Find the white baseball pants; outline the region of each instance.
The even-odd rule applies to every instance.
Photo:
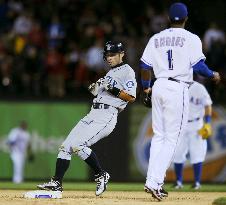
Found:
[[[190,157],[190,160],[191,164],[195,164],[201,162],[203,162],[205,159],[206,154],[207,150],[207,141],[205,140],[199,135],[197,130],[193,130],[195,131],[186,131],[184,135],[181,137],[180,142],[176,148],[176,150],[174,158],[174,163],[184,163],[187,159],[186,155],[189,153]]]
[[[188,109],[189,105],[188,88],[188,84],[181,82],[177,82],[169,80],[166,78],[159,78],[155,83],[152,89],[152,124],[154,135],[151,143],[149,163],[146,182],[146,186],[151,187],[149,188],[160,189],[163,184],[166,171],[170,165],[170,164],[173,159],[174,152],[179,139],[183,135],[188,119]]]
[[[23,153],[17,152],[13,152],[11,153],[11,157],[13,164],[13,177],[12,181],[15,183],[19,183],[23,182],[24,176],[24,172],[25,158],[25,154]]]
[[[63,143],[60,149],[61,150],[58,155],[58,158],[67,159],[67,160],[71,160],[71,154],[75,152],[78,156],[84,160],[88,158],[92,151],[89,147],[101,139],[107,136],[112,132],[115,127],[117,122],[118,110],[111,106],[107,109],[102,108],[100,109],[96,109],[92,108],[91,110],[84,118],[80,120],[76,126],[72,129],[68,136]]]

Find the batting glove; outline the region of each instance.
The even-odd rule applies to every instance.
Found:
[[[105,83],[105,79],[104,78],[100,78],[96,83],[92,83],[88,88],[89,91],[95,96],[97,96],[100,89],[103,88],[103,84]]]

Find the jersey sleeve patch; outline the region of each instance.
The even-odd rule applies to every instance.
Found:
[[[126,87],[130,89],[134,87],[135,83],[131,80],[130,80],[126,82]]]

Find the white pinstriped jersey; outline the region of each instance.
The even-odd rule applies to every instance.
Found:
[[[180,80],[189,82],[193,80],[193,73],[192,66],[199,62],[202,59],[206,59],[202,51],[202,44],[200,38],[196,35],[182,28],[170,28],[162,31],[163,32],[158,33],[151,37],[143,53],[141,60],[146,64],[152,67],[156,78],[167,78],[171,77]]]
[[[11,145],[10,149],[13,154],[13,152],[16,153],[24,154],[26,153],[28,144],[30,139],[30,135],[27,131],[22,129],[19,127],[15,128],[13,128],[10,132],[8,136],[8,141]]]
[[[132,96],[136,97],[136,90],[137,84],[134,70],[127,64],[123,64],[122,66],[116,67],[112,69],[106,74],[104,78],[107,79],[108,82],[115,87],[120,88],[118,89],[123,90],[128,94]],[[124,109],[128,103],[119,98],[114,96],[108,92],[104,89],[100,89],[96,98],[94,98],[93,102],[96,103],[102,103],[110,105],[117,108]]]
[[[189,91],[189,116],[188,120],[193,122],[188,123],[187,130],[196,130],[200,129],[203,125],[203,119],[205,112],[205,106],[212,105],[212,101],[208,92],[205,87],[201,84],[197,82],[195,82],[190,86]],[[195,120],[193,119],[198,119],[199,117],[199,120]]]

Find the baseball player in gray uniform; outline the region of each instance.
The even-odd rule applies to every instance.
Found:
[[[150,106],[152,100],[152,126],[154,134],[151,144],[149,162],[145,187],[145,191],[152,194],[153,197],[160,201],[169,194],[162,188],[166,171],[172,161],[176,146],[180,137],[181,137],[187,124],[188,118],[188,109],[189,103],[188,88],[193,80],[193,70],[196,72],[201,74],[216,81],[220,81],[220,77],[219,73],[211,71],[204,62],[205,58],[204,54],[202,52],[202,46],[200,38],[196,35],[184,29],[188,13],[186,5],[182,3],[173,3],[169,10],[169,16],[171,27],[160,32],[151,37],[143,53],[141,60],[141,80],[144,92],[143,101],[146,106]],[[151,72],[152,70],[156,79],[152,88],[150,87],[151,83]]]
[[[112,42],[107,42],[104,48],[103,57],[107,62],[111,68],[105,76],[89,86],[89,91],[95,96],[91,110],[84,118],[80,120],[76,126],[71,131],[61,147],[57,158],[55,174],[52,178],[50,182],[39,185],[37,187],[42,190],[63,191],[62,182],[65,173],[69,166],[72,154],[76,154],[90,166],[95,171],[95,180],[97,183],[96,192],[96,196],[101,195],[106,189],[110,176],[101,166],[95,154],[90,147],[92,145],[101,139],[109,135],[115,127],[117,122],[118,113],[124,110],[128,103],[129,102],[134,102],[136,95],[136,89],[137,85],[135,77],[135,73],[131,67],[127,64],[123,63],[124,49],[122,43]]]
[[[190,161],[193,165],[194,175],[194,189],[198,190],[201,186],[200,184],[202,168],[202,164],[205,159],[206,154],[207,150],[207,138],[211,135],[212,131],[210,121],[211,123],[212,107],[212,101],[205,87],[201,84],[195,81],[189,88],[189,113],[188,124],[186,128],[186,131],[178,144],[176,148],[174,159],[174,166],[176,175],[176,179],[177,179],[175,188],[178,189],[183,187],[182,183],[183,181],[183,165],[187,158],[188,152],[190,156]]]

